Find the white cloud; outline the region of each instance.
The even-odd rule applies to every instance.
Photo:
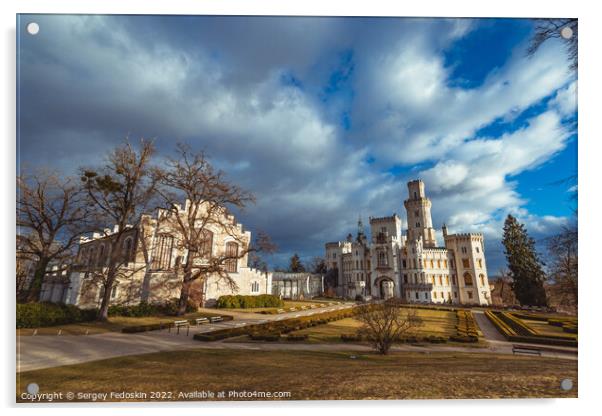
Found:
[[[385,171],[393,164],[428,164],[429,168],[420,167],[412,176],[422,176],[432,197],[435,218],[460,231],[478,230],[497,237],[504,215],[510,212],[533,222],[539,231],[559,223],[555,218],[535,218],[523,209],[526,199],[518,193],[512,178],[523,171],[537,168],[565,147],[568,133],[561,121],[575,109],[576,82],[571,82],[562,53],[556,44],[546,45],[530,60],[519,47],[505,65],[491,72],[480,87],[468,89],[452,85],[441,51],[474,28],[473,20],[386,19],[373,21],[325,19],[236,19],[237,24],[223,25],[225,18],[205,20],[203,25],[183,27],[147,21],[157,35],[150,43],[143,25],[130,25],[127,17],[39,16],[46,37],[26,38],[21,63],[22,99],[24,152],[39,152],[36,157],[73,167],[74,161],[90,160],[90,154],[119,141],[126,134],[154,136],[162,150],[170,149],[174,140],[186,140],[205,148],[234,181],[258,194],[258,203],[244,214],[248,224],[269,231],[279,243],[310,252],[319,253],[324,241],[337,239],[352,231],[358,215],[404,214],[405,184]],[[344,131],[336,117],[345,103],[320,101],[320,95],[341,52],[353,51],[351,131]],[[526,108],[555,93],[548,109],[514,132],[497,137],[476,137],[477,130],[497,120],[514,121]],[[301,86],[282,82],[283,74],[294,74]],[[365,163],[370,156],[377,158],[374,164]],[[70,144],[79,136],[82,143]],[[48,97],[56,101],[48,106]]]

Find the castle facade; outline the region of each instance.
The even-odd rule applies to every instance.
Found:
[[[396,297],[412,303],[438,303],[491,305],[491,291],[488,279],[484,248],[484,239],[481,233],[448,234],[446,226],[442,227],[444,246],[438,246],[431,216],[431,202],[426,196],[424,183],[419,179],[408,183],[408,198],[404,202],[408,228],[402,233],[402,219],[395,214],[380,218],[369,217],[371,239],[366,236],[360,219],[356,238],[349,234],[346,241],[325,243],[325,257],[327,268],[337,276],[336,292],[338,296],[349,298],[366,297],[385,299]]]

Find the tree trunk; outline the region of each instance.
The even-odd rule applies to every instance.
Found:
[[[48,268],[49,260],[47,259],[40,259],[37,263],[33,279],[29,287],[27,298],[27,302],[38,302],[40,299],[41,289],[44,277],[45,277],[47,266]]]
[[[100,308],[98,314],[97,321],[108,321],[108,311],[110,300],[111,293],[117,272],[114,266],[109,266],[109,270],[107,272],[107,278],[104,287],[104,291]]]
[[[181,316],[185,314],[187,309],[188,301],[190,293],[190,289],[193,282],[190,278],[192,273],[186,272],[183,279],[180,296],[178,306],[177,316]]]

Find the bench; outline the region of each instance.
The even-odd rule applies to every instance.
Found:
[[[283,309],[277,309],[277,313],[283,313],[286,311]]]
[[[209,319],[211,323],[219,322],[224,320],[223,317],[219,316],[214,316],[216,317],[210,317]]]
[[[518,353],[536,355],[541,356],[541,349],[535,347],[520,345],[513,345],[512,350],[513,354],[517,354]]]
[[[179,334],[180,327],[181,328],[186,327],[187,331],[187,337],[189,334],[190,324],[188,320],[181,320],[177,321],[174,321],[173,324],[177,331],[177,334]],[[170,327],[169,332],[171,328],[172,327]]]
[[[204,317],[200,317],[195,319],[196,326],[199,326],[201,324],[207,323],[209,322],[208,318]]]

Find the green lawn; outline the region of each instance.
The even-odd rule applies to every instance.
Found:
[[[64,335],[76,335],[95,334],[107,332],[119,332],[125,327],[163,323],[171,323],[176,320],[191,319],[199,317],[214,316],[221,315],[219,312],[214,314],[203,312],[189,313],[180,317],[161,315],[145,317],[111,317],[105,322],[97,322],[95,321],[61,325],[48,327],[37,328],[37,335],[56,335],[60,329]],[[34,329],[30,328],[17,329],[17,336],[28,336],[33,335]]]
[[[456,316],[455,312],[437,310],[421,309],[411,309],[416,311],[417,315],[422,319],[422,326],[414,329],[407,334],[422,337],[431,336],[429,335],[448,337],[456,334]],[[356,333],[358,328],[361,326],[361,322],[353,318],[347,318],[336,321],[314,327],[308,328],[293,332],[295,335],[307,334],[309,342],[339,342],[342,334],[351,335]],[[403,308],[401,313],[407,313],[408,309]]]
[[[577,361],[535,357],[473,353],[429,353],[401,352],[383,356],[373,354],[353,355],[341,352],[224,350],[195,349],[188,351],[179,351],[130,356],[17,374],[17,401],[28,384],[34,382],[40,386],[40,392],[145,392],[166,391],[172,393],[165,399],[186,400],[178,392],[207,391],[273,391],[289,392],[292,400],[320,399],[324,400],[395,399],[491,398],[549,397],[577,397]],[[558,388],[563,378],[572,378],[575,387],[569,393]]]

